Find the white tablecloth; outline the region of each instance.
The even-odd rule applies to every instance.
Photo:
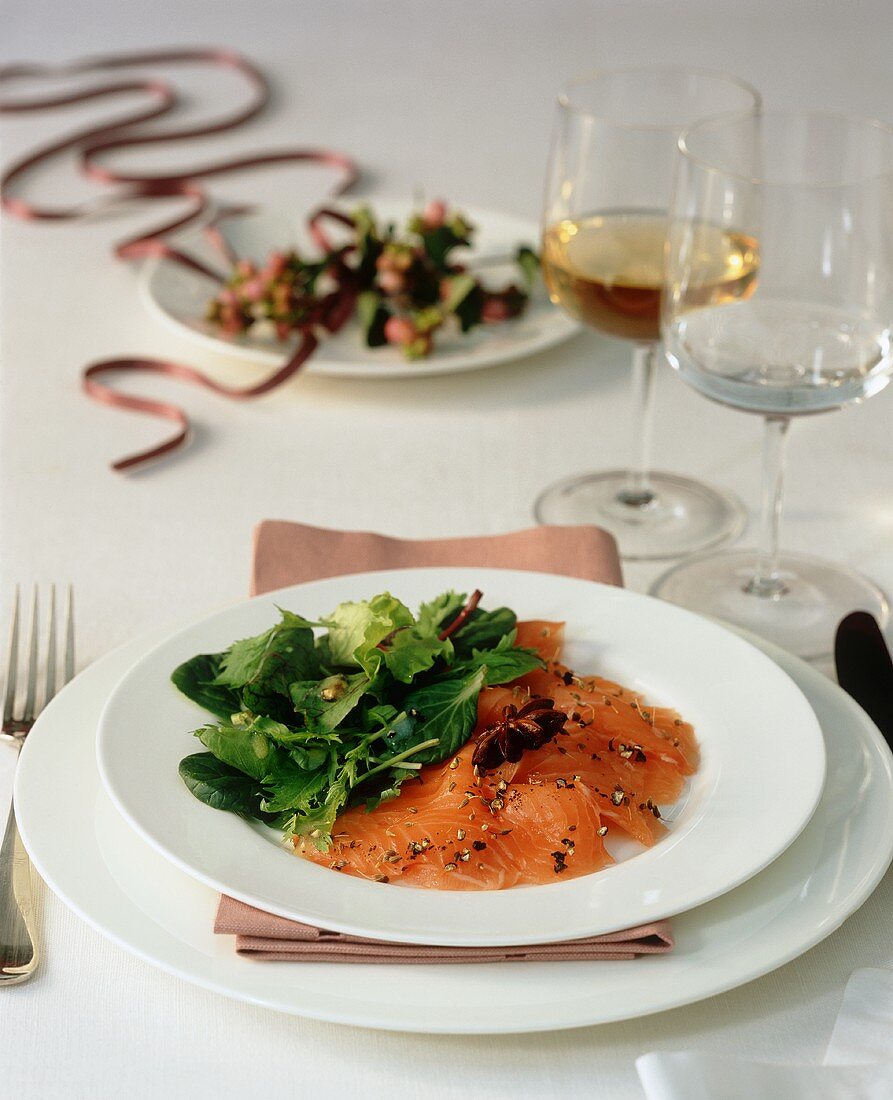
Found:
[[[246,591],[250,530],[265,515],[419,537],[500,531],[529,523],[531,501],[542,485],[579,468],[623,464],[629,439],[627,350],[590,334],[551,354],[473,375],[408,382],[348,382],[305,377],[262,401],[239,405],[161,381],[138,379],[136,388],[186,404],[195,417],[197,439],[188,456],[130,478],[110,474],[106,461],[158,439],[163,425],[91,405],[79,392],[79,369],[92,359],[123,353],[175,355],[230,376],[232,368],[159,329],[136,296],[135,271],[109,260],[109,245],[147,223],[136,210],[84,226],[2,225],[2,600],[5,613],[12,581],[74,581],[82,662],[152,626],[238,598]],[[4,11],[3,60],[66,58],[104,50],[190,43],[231,44],[255,55],[276,80],[276,104],[250,131],[202,144],[198,154],[158,150],[132,155],[131,164],[184,163],[233,151],[308,142],[339,145],[369,169],[361,195],[410,195],[414,190],[536,218],[554,94],[567,75],[604,65],[671,61],[731,69],[760,87],[769,105],[811,105],[893,117],[892,10],[885,0],[836,5],[755,0],[626,0],[529,2],[285,0],[223,5],[207,0],[156,0],[151,5],[101,0],[13,0]],[[824,1051],[846,979],[856,966],[893,965],[889,917],[893,884],[889,878],[865,907],[826,943],[775,974],[708,1003],[634,1023],[562,1034],[479,1040],[377,1034],[286,1018],[196,990],[145,965],[108,943],[43,893],[41,904],[46,960],[35,982],[0,994],[1,1095],[11,1097],[209,1097],[326,1091],[330,1096],[591,1096],[641,1100],[632,1059],[650,1049],[696,1048],[770,1060],[811,1060]],[[793,432],[785,544],[851,562],[893,590],[893,463],[891,459],[892,388],[863,407],[798,424]],[[660,383],[656,462],[731,486],[754,508],[758,491],[759,422],[699,399],[666,370]],[[263,171],[215,187],[222,196],[309,205],[321,195],[329,174],[300,168]],[[119,109],[93,106],[50,118],[8,118],[2,126],[6,160],[59,126]],[[197,94],[193,110],[209,115],[240,92],[234,77],[184,77]],[[43,172],[37,191],[84,190],[69,170]],[[628,568],[628,583],[643,589],[657,570]]]

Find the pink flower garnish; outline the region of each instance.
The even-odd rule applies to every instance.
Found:
[[[408,347],[416,338],[417,332],[413,324],[407,318],[392,316],[384,324],[384,336],[389,344],[397,344]]]
[[[251,302],[256,302],[260,300],[264,297],[265,287],[264,280],[258,276],[250,279],[240,286],[239,290],[243,298]]]
[[[390,269],[386,269],[379,272],[378,279],[379,285],[381,289],[385,294],[392,295],[401,293],[405,288],[405,278],[400,272]]]
[[[269,254],[266,266],[262,273],[267,279],[275,279],[282,275],[285,270],[287,265],[288,257],[286,253],[281,251],[275,251]]]
[[[442,199],[434,199],[427,204],[422,215],[422,221],[426,229],[433,230],[442,226],[445,222],[447,211],[447,205]]]
[[[502,322],[510,318],[512,314],[507,302],[503,299],[498,297],[488,297],[482,305],[481,316],[482,321],[486,323]]]

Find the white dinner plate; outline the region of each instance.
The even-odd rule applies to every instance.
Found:
[[[16,780],[16,810],[22,837],[38,871],[63,902],[112,941],[150,963],[189,982],[230,997],[283,1012],[354,1025],[403,1031],[482,1034],[561,1029],[628,1019],[692,1003],[742,985],[794,959],[830,934],[871,895],[893,855],[893,759],[872,722],[841,690],[803,662],[753,638],[796,681],[821,719],[828,755],[828,780],[817,810],[798,840],[771,866],[732,893],[673,919],[676,948],[671,954],[624,961],[590,963],[509,963],[467,966],[314,964],[259,962],[237,956],[231,939],[211,932],[218,895],[159,856],[116,814],[100,782],[95,759],[95,730],[106,699],[127,669],[162,636],[132,643],[98,661],[67,686],[40,717],[23,749]]]
[[[206,884],[267,911],[344,932],[394,941],[456,945],[487,945],[558,941],[607,932],[679,913],[727,892],[764,868],[796,838],[815,810],[825,775],[824,745],[816,715],[795,683],[763,653],[724,628],[672,605],[619,588],[548,574],[502,570],[440,568],[360,574],[307,583],[239,603],[172,636],[136,664],[114,689],[101,718],[97,744],[99,769],[113,802],[137,832],[163,855]],[[206,713],[175,690],[170,681],[171,670],[195,654],[221,651],[236,639],[260,633],[278,620],[277,605],[320,619],[342,601],[368,598],[386,589],[413,607],[447,589],[469,591],[482,588],[485,607],[511,606],[520,617],[567,621],[567,662],[581,673],[598,673],[633,687],[657,705],[674,707],[695,726],[703,758],[682,799],[667,816],[669,831],[656,845],[595,874],[503,891],[440,891],[373,882],[338,873],[295,856],[279,833],[206,806],[191,795],[177,773],[181,758],[202,748],[190,733],[209,719]]]
[[[447,326],[436,335],[434,352],[425,359],[408,362],[397,348],[366,348],[357,325],[351,322],[340,332],[324,339],[304,369],[312,374],[377,379],[418,377],[478,369],[525,357],[554,347],[579,331],[579,324],[551,304],[541,284],[536,286],[523,316],[501,324],[479,326],[465,335]],[[142,295],[151,312],[185,336],[237,361],[269,367],[280,366],[293,344],[282,344],[272,337],[250,336],[226,339],[204,318],[208,302],[215,292],[216,284],[198,273],[165,260],[151,260],[143,266],[140,284]],[[495,288],[520,280],[520,272],[511,260],[519,244],[538,247],[539,229],[535,223],[495,211],[462,208],[476,228],[474,250],[457,250],[456,257]],[[226,221],[222,227],[238,256],[261,261],[272,251],[298,245],[303,252],[310,248],[303,217],[268,210]],[[221,257],[210,247],[201,227],[191,227],[177,236],[177,246],[219,270]],[[383,221],[392,220],[402,224],[413,210],[410,204],[375,199],[370,204]]]

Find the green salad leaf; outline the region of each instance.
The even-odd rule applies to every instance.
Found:
[[[311,769],[303,767],[292,758],[288,757],[278,763],[277,767],[265,777],[264,786],[270,790],[270,796],[263,801],[263,809],[268,812],[294,811],[296,813],[307,813],[311,811],[317,797],[324,789],[327,779],[326,769],[320,768]]]
[[[366,601],[341,603],[330,615],[315,621],[282,609],[279,621],[258,636],[237,640],[223,653],[195,655],[172,672],[175,687],[217,719],[194,730],[206,751],[185,757],[179,771],[188,789],[205,804],[273,825],[325,851],[338,814],[349,805],[364,805],[368,810],[399,795],[401,784],[426,764],[444,761],[469,740],[475,728],[479,693],[487,685],[507,683],[543,665],[535,651],[516,646],[516,614],[507,608],[484,611],[462,593],[445,592],[422,604],[415,614],[391,593],[383,592]]]
[[[368,290],[360,293],[357,297],[357,317],[366,345],[370,347],[386,346],[385,325],[391,314],[384,305],[382,296],[376,290]]]
[[[485,685],[490,686],[511,682],[543,666],[543,662],[535,650],[515,646],[516,632],[513,628],[509,633],[504,635],[492,649],[472,648],[471,655],[460,659],[451,667],[446,675],[455,676],[481,667],[485,668]]]
[[[331,732],[339,726],[372,688],[372,682],[364,671],[352,674],[335,674],[320,680],[301,680],[290,685],[290,696],[293,706],[293,713],[302,719],[306,728],[314,731]]]
[[[517,620],[514,612],[506,608],[499,608],[491,612],[479,608],[474,611],[466,622],[453,636],[452,640],[457,654],[461,656],[471,653],[474,648],[483,649],[495,647],[503,637],[515,629]]]
[[[464,676],[457,676],[429,684],[409,693],[403,703],[410,714],[417,715],[418,725],[412,732],[411,738],[436,741],[433,746],[416,754],[414,759],[424,763],[435,762],[455,753],[470,737],[476,722],[478,696],[486,681],[487,666],[482,665]]]
[[[255,728],[253,722],[246,725],[234,725],[226,724],[208,725],[196,731],[195,735],[210,752],[221,761],[239,770],[259,782],[263,781],[276,764],[276,755],[280,750],[265,732]]]
[[[270,677],[280,670],[299,670],[303,668],[310,674],[318,668],[314,647],[313,628],[318,625],[288,611],[281,611],[281,622],[260,635],[235,642],[222,656],[216,683],[237,688],[247,683]]]
[[[430,601],[422,603],[418,609],[417,620],[419,628],[427,633],[440,632],[442,628],[455,619],[464,606],[466,598],[464,594],[448,591]]]
[[[387,636],[400,627],[412,625],[414,618],[407,607],[389,593],[381,593],[371,600],[357,603],[347,602],[340,604],[325,622],[328,629],[329,653],[332,661],[339,666],[357,664],[365,668],[363,662]]]
[[[537,253],[527,246],[519,246],[516,252],[516,261],[522,273],[526,285],[529,290],[533,287],[540,272],[540,261]]]
[[[384,653],[384,663],[394,679],[406,684],[411,684],[417,675],[430,669],[439,658],[448,659],[453,655],[453,647],[449,639],[441,640],[436,633],[424,632],[420,627],[408,627],[395,633],[391,642]]]
[[[261,804],[265,795],[261,785],[237,769],[222,762],[211,751],[186,756],[179,765],[179,773],[187,787],[197,799],[216,809],[227,810],[244,817],[262,819]]]
[[[211,686],[238,692],[239,706],[229,709],[245,709],[251,712],[270,715],[287,722],[292,714],[290,703],[290,685],[296,680],[318,678],[321,673],[320,658],[315,646],[313,630],[314,624],[288,611],[281,611],[281,621],[269,630],[258,636],[237,641],[224,654],[213,657],[219,668]],[[221,716],[220,710],[213,712]]]
[[[217,683],[217,678],[220,672],[222,654],[204,654],[193,657],[176,668],[172,675],[173,682],[183,694],[219,718],[227,718],[241,707],[241,701],[238,694],[232,689]]]

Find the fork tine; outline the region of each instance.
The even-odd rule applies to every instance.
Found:
[[[19,605],[20,590],[17,583],[14,592],[14,598],[10,631],[6,673],[7,672],[2,719],[4,724],[12,719],[15,701],[17,677]]]
[[[56,669],[57,647],[56,622],[56,595],[55,584],[51,584],[49,596],[48,629],[46,659],[46,671],[44,705],[52,699],[56,690]]]
[[[75,669],[74,609],[73,587],[70,583],[67,590],[65,636],[64,675],[64,682],[68,682],[73,678]]]
[[[22,717],[23,721],[29,722],[33,720],[35,715],[36,694],[39,659],[38,588],[35,583],[32,593],[30,616],[28,650],[28,662],[25,703]]]

